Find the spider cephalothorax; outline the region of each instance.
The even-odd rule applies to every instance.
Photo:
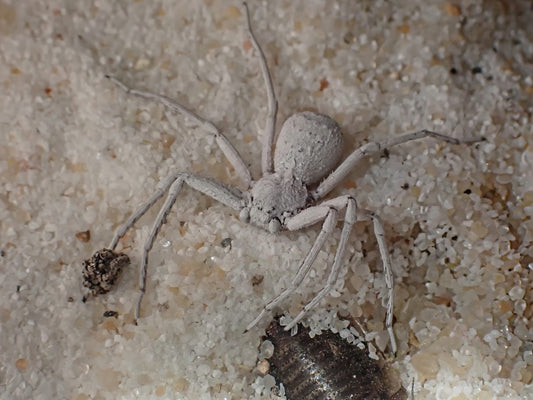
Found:
[[[248,194],[246,203],[240,213],[241,219],[245,222],[249,222],[255,225],[266,229],[273,233],[277,232],[285,225],[286,219],[293,216],[306,207],[308,203],[308,192],[306,187],[300,180],[289,174],[274,173],[265,176],[254,183]]]

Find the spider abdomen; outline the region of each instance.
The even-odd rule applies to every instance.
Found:
[[[280,131],[276,144],[274,156],[274,170],[283,175],[292,174],[295,178],[300,180],[306,185],[316,183],[328,175],[338,164],[342,155],[343,139],[340,127],[332,118],[321,114],[307,111],[294,114],[285,121]]]

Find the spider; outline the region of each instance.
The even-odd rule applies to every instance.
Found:
[[[295,113],[282,124],[273,152],[277,111],[278,107],[270,73],[264,54],[254,35],[247,4],[243,3],[247,24],[247,31],[259,59],[268,99],[268,111],[265,126],[261,136],[262,150],[261,158],[262,176],[257,179],[253,178],[243,159],[228,139],[213,123],[180,104],[165,96],[131,88],[114,77],[105,76],[127,93],[158,102],[194,120],[215,136],[216,142],[247,189],[243,191],[215,179],[187,172],[174,172],[154,194],[117,229],[108,249],[113,251],[122,237],[160,198],[167,194],[166,200],[159,212],[144,246],[139,281],[139,295],[135,310],[135,321],[139,319],[141,306],[146,287],[148,260],[155,239],[178,195],[186,185],[237,211],[241,220],[274,233],[285,230],[296,231],[321,223],[321,230],[288,287],[266,304],[260,313],[246,328],[245,332],[252,328],[270,311],[298,288],[310,270],[327,238],[333,233],[338,222],[343,221],[339,242],[331,269],[325,286],[284,329],[290,330],[302,319],[307,312],[329,293],[337,281],[345,255],[348,241],[354,223],[359,220],[372,220],[382,262],[388,294],[386,317],[386,326],[393,355],[397,349],[393,328],[393,307],[394,291],[393,276],[382,220],[372,211],[358,207],[356,199],[348,194],[325,200],[325,196],[341,183],[363,157],[385,151],[391,147],[420,138],[430,137],[453,144],[472,143],[484,139],[461,140],[425,129],[397,136],[382,142],[369,142],[354,151],[341,162],[343,138],[339,125],[331,117],[310,111]]]

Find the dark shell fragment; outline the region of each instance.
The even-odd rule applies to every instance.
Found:
[[[277,382],[283,384],[287,400],[403,400],[407,399],[407,393],[397,378],[393,375],[384,361],[380,362],[372,359],[368,355],[367,351],[349,343],[336,334],[326,330],[312,339],[309,335],[309,329],[299,325],[297,334],[293,336],[281,326],[276,318],[267,329],[265,339],[271,341],[274,346],[274,352],[270,360],[270,374],[274,376]]]
[[[89,259],[83,262],[83,286],[88,288],[91,295],[95,296],[106,293],[112,288],[118,278],[123,267],[130,263],[129,257],[125,254],[121,253],[117,253],[112,250],[104,248],[98,251]]]

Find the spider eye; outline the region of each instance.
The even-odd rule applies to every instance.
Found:
[[[273,218],[269,221],[268,228],[271,233],[275,233],[279,232],[280,228],[281,228],[281,224],[278,218]]]

